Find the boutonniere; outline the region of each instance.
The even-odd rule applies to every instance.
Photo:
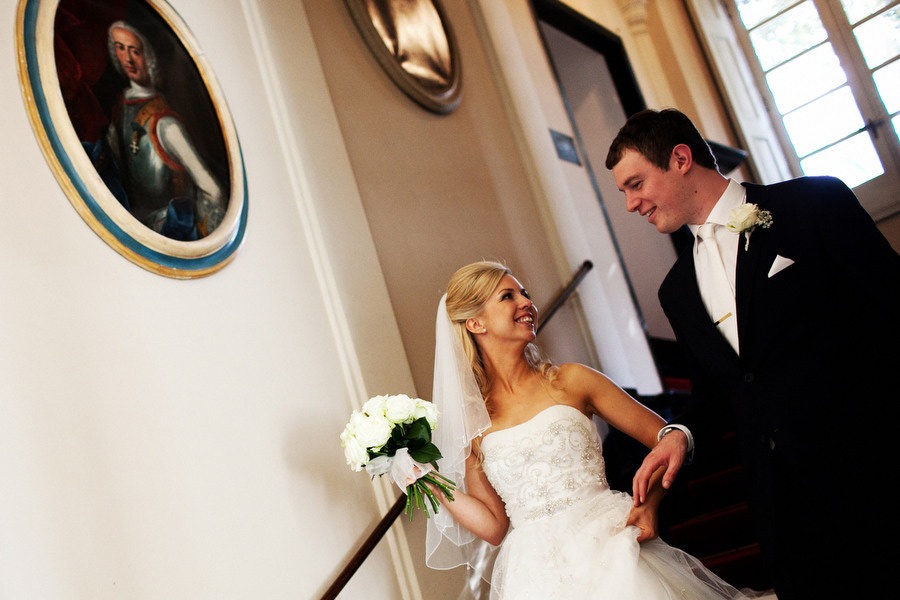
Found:
[[[744,203],[731,210],[730,218],[725,227],[730,231],[738,233],[745,232],[745,252],[749,247],[750,235],[756,227],[768,228],[772,225],[773,219],[770,211],[764,210],[760,210],[756,204],[750,203]]]

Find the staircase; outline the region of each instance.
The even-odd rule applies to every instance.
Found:
[[[665,541],[700,558],[707,567],[737,588],[748,587],[761,590],[771,589],[771,581],[764,571],[758,543],[756,538],[746,494],[744,471],[737,456],[736,436],[733,430],[723,430],[718,447],[705,449],[712,453],[713,460],[705,461],[699,460],[681,474],[687,476],[684,482],[674,486],[664,500],[660,510],[661,536]]]
[[[715,419],[715,447],[698,448],[693,465],[684,467],[663,501],[660,510],[660,539],[701,559],[708,568],[737,588],[748,587],[759,590],[772,589],[771,581],[764,571],[747,501],[743,468],[740,464],[735,431],[728,418],[717,415]],[[611,430],[604,442],[604,451],[611,488],[630,492],[632,477],[647,451],[644,447],[615,430]],[[668,419],[691,400],[688,383],[685,379],[664,377],[668,391],[660,396],[638,398],[641,402]]]

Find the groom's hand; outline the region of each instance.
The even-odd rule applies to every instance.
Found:
[[[674,430],[662,438],[647,455],[642,464],[637,470],[633,479],[633,490],[634,506],[640,506],[646,499],[650,478],[659,468],[664,468],[662,483],[663,488],[669,489],[685,461],[688,449],[688,443],[687,436],[679,430]]]

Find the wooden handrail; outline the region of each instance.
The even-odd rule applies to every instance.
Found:
[[[539,324],[537,330],[538,334],[544,326],[556,312],[568,299],[587,274],[593,267],[593,263],[589,260],[585,260],[573,276],[570,282],[554,300],[545,311],[545,315]]]
[[[396,501],[354,555],[322,597],[321,600],[334,600],[350,579],[364,562],[375,547],[399,515],[405,511],[406,494],[401,494]],[[593,266],[592,261],[586,260],[578,269],[569,283],[551,303],[538,327],[537,332],[544,326],[561,306],[565,303]]]
[[[407,495],[402,493],[395,503],[364,542],[322,597],[321,600],[334,600],[353,575],[363,563],[396,519],[404,511]]]

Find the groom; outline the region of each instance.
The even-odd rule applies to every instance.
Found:
[[[897,539],[898,517],[891,494],[898,481],[896,442],[900,428],[900,259],[846,185],[832,177],[804,177],[772,185],[740,184],[721,175],[707,143],[684,113],[671,109],[642,111],[630,117],[611,144],[605,164],[624,193],[626,209],[646,218],[660,233],[669,234],[687,225],[698,238],[681,252],[659,289],[659,298],[689,369],[697,410],[713,415],[724,409],[734,415],[759,541],[779,599],[858,598],[860,588],[888,591],[889,557],[874,548]],[[635,502],[641,503],[651,472],[665,466],[667,488],[685,461],[687,436],[664,428],[660,443],[649,453],[634,479]],[[703,454],[702,420],[696,411],[677,420],[695,432],[698,453]]]

